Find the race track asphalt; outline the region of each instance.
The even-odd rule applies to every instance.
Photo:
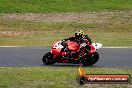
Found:
[[[36,66],[40,67],[47,66],[43,64],[41,59],[44,54],[50,50],[50,48],[46,47],[0,47],[0,67],[24,67],[22,66],[31,67],[36,67]],[[100,57],[99,61],[92,67],[107,68],[132,68],[132,48],[102,48],[99,50],[98,51],[100,55]],[[66,64],[62,63],[60,64],[56,64],[52,66],[78,66],[81,64],[74,65],[76,64]]]

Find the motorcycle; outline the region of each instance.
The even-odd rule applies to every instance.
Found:
[[[79,44],[75,41],[69,41],[65,42],[61,40],[62,41],[58,41],[53,44],[51,51],[46,53],[43,57],[42,59],[43,63],[45,63],[47,65],[51,65],[55,63],[66,63],[81,64],[81,63],[85,66],[91,66],[96,63],[99,59],[99,55],[97,51],[98,49],[102,47],[102,44],[100,43],[93,43],[90,45],[87,44],[87,40],[85,43]],[[65,52],[68,53],[67,55],[64,54]],[[64,47],[65,44],[68,47]],[[64,52],[62,52],[62,48],[63,50]]]

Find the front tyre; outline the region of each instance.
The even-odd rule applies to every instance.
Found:
[[[99,56],[98,52],[96,52],[92,53],[90,56],[86,56],[82,62],[83,65],[86,66],[91,66],[97,62],[99,58]]]
[[[91,56],[91,60],[94,65],[99,59],[99,56],[98,52],[94,52]]]
[[[53,58],[53,54],[50,52],[49,52],[45,54],[42,59],[43,63],[45,63],[47,65],[51,65],[55,63],[55,59]]]
[[[82,62],[83,66],[92,66],[93,64],[91,60],[91,59],[88,58],[88,59],[83,60]]]

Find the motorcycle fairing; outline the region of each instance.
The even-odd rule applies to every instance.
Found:
[[[59,41],[55,43],[52,48],[58,49],[59,48],[63,49],[61,48],[65,47],[61,45],[62,41]]]
[[[55,55],[60,55],[61,50],[64,46],[61,45],[62,41],[58,41],[57,43],[56,41],[52,47],[51,53]]]
[[[74,41],[70,41],[66,44],[68,45],[68,49],[72,51],[74,51],[77,50],[75,51],[79,50],[80,45],[76,42]]]
[[[92,43],[92,45],[96,50],[102,47],[102,44],[100,43]]]

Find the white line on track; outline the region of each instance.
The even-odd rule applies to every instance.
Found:
[[[1,47],[6,47],[4,48],[8,47],[6,48],[11,47],[39,47],[37,46],[0,46]],[[101,47],[104,48],[132,48],[132,47]]]
[[[101,47],[104,48],[132,48],[132,47]]]

